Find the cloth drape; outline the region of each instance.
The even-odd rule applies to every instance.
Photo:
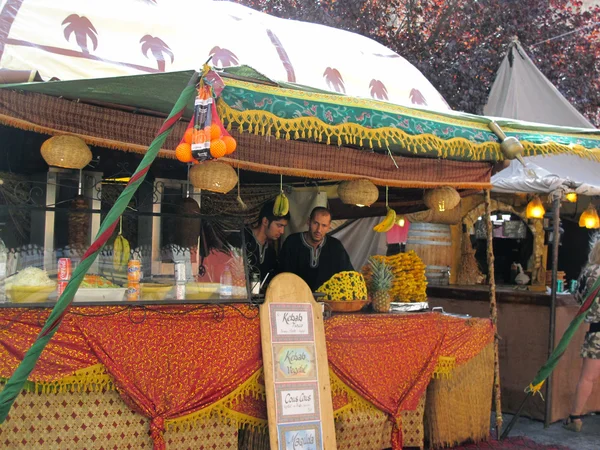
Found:
[[[418,314],[400,318],[392,315],[356,315],[336,316],[326,322],[326,335],[329,366],[345,383],[363,397],[388,414],[393,420],[392,442],[394,450],[402,449],[402,440],[400,429],[401,411],[415,409],[431,378],[440,356],[455,356],[457,365],[463,363],[479,353],[493,339],[492,324],[486,320],[470,321],[438,314]]]
[[[105,367],[128,405],[152,420],[151,432],[157,449],[164,448],[163,432],[165,425],[208,410],[221,402],[239,416],[264,420],[264,401],[257,397],[259,390],[243,389],[252,380],[259,382],[254,376],[262,365],[259,319],[249,306],[238,305],[234,308],[214,306],[199,310],[195,305],[179,306],[72,308],[42,355],[29,380],[43,385],[68,380],[73,383],[69,376],[93,366]],[[329,367],[347,387],[389,415],[394,424],[394,449],[400,448],[402,440],[399,429],[400,411],[414,410],[442,357],[452,357],[457,365],[463,364],[479,353],[493,339],[494,331],[488,319],[465,319],[430,313],[410,315],[373,315],[355,314],[335,316],[325,322]],[[9,377],[43,324],[48,311],[16,309],[0,309],[0,379]],[[338,402],[345,393],[337,391],[336,409],[342,408],[349,401]],[[85,388],[85,374],[79,379]]]

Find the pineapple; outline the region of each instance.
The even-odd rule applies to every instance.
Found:
[[[373,309],[377,312],[389,312],[391,298],[390,297],[390,289],[391,289],[394,276],[391,266],[381,259],[369,258],[369,262],[371,273],[370,287]]]

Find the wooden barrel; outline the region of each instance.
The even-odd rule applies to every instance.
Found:
[[[413,250],[427,266],[426,271],[426,275],[429,283],[433,285],[448,284],[448,271],[452,263],[452,256],[451,235],[450,226],[445,224],[418,223],[411,223],[407,238],[406,251]]]

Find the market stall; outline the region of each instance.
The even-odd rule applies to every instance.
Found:
[[[226,293],[228,306],[215,305],[222,299],[221,284],[203,298],[188,298],[193,283],[208,283],[195,277],[204,265],[203,277],[211,270],[202,262],[214,256],[209,248],[202,256],[199,245],[185,257],[183,269],[176,269],[176,257],[163,255],[164,244],[169,242],[168,215],[203,222],[208,194],[196,192],[186,184],[187,165],[174,161],[175,149],[184,135],[186,123],[170,123],[174,131],[158,154],[163,158],[150,175],[147,195],[131,206],[140,218],[136,224],[143,279],[167,279],[171,290],[161,299],[169,305],[147,306],[148,299],[109,298],[107,304],[88,309],[72,306],[39,363],[30,381],[46,386],[117,387],[128,405],[146,418],[155,446],[162,446],[171,426],[212,423],[215,416],[238,425],[265,426],[260,403],[260,355],[254,343],[256,322],[251,305],[234,306],[233,300],[250,303],[248,272],[243,262],[239,297]],[[429,207],[442,213],[448,197],[433,198],[434,188],[442,188],[457,203],[470,190],[488,189],[492,162],[503,157],[488,119],[455,113],[436,113],[379,102],[304,90],[295,85],[281,86],[245,67],[220,73],[225,81],[217,104],[219,116],[237,142],[237,152],[220,159],[236,169],[280,176],[367,183],[375,193],[369,204],[389,212],[384,188],[431,190]],[[336,399],[338,416],[361,427],[392,418],[398,429],[407,413],[418,423],[426,414],[430,442],[442,445],[487,437],[494,368],[493,323],[438,314],[392,315],[356,315],[334,317],[325,324],[333,383],[342,399]],[[172,73],[148,76],[8,86],[0,91],[0,118],[6,133],[70,134],[93,146],[101,165],[118,156],[112,149],[144,153],[168,108],[191,73]],[[49,313],[25,302],[22,309],[3,308],[3,351],[11,356],[1,376],[8,378]],[[572,151],[583,153],[596,146],[596,136],[578,140],[579,147],[569,145],[577,139],[566,134],[549,146],[544,132],[528,133],[516,126],[509,133],[522,137],[528,153]],[[409,253],[397,258],[398,270],[406,272],[396,284],[398,301],[423,300],[421,291],[412,298],[415,286],[424,287],[423,269]],[[163,180],[179,180],[169,193],[180,198],[198,198],[199,215],[167,209],[170,184]],[[27,205],[44,213],[44,224],[49,224],[61,199],[44,192],[41,205],[26,197]],[[42,266],[51,276],[58,271],[53,239],[44,237]],[[228,357],[226,365],[214,364],[219,373],[206,373],[191,365]],[[131,172],[120,178],[118,171],[103,171],[101,188],[121,178],[135,178]],[[465,427],[449,426],[448,410],[463,411]],[[176,273],[185,273],[186,295],[177,299]],[[366,366],[352,365],[342,356],[358,350],[355,361],[368,356]],[[161,407],[156,396],[167,391],[175,401]],[[60,344],[60,335],[71,330],[71,338],[82,345]],[[175,367],[183,377],[179,384],[166,375]],[[341,442],[349,428],[337,419]],[[410,271],[422,278],[402,286]],[[102,207],[89,203],[90,214],[102,215]],[[200,329],[205,346],[191,345]],[[217,336],[226,337],[228,349],[219,348]],[[268,199],[280,194],[278,190],[263,192]],[[36,139],[35,153],[48,135]],[[351,412],[363,415],[364,420],[343,415]],[[24,137],[20,149],[33,149]],[[432,374],[449,376],[431,382]],[[452,386],[459,386],[454,396],[447,394]],[[151,324],[166,332],[155,335]],[[424,406],[422,398],[429,384],[429,393]],[[202,353],[188,359],[189,350]],[[231,207],[235,217],[246,215]],[[221,433],[231,437],[229,425]],[[226,226],[229,233],[237,231],[233,225]],[[135,155],[118,154],[135,161]],[[127,92],[115,102],[117,92]],[[10,204],[6,212],[19,209]],[[214,267],[219,267],[218,250]],[[191,118],[191,103],[186,114]],[[52,302],[49,294],[43,301]]]

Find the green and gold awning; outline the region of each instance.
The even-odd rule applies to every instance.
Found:
[[[477,161],[494,162],[503,159],[498,139],[489,129],[490,118],[462,113],[438,112],[417,107],[411,108],[378,101],[328,93],[287,83],[277,85],[248,68],[242,71],[232,69],[222,74],[226,85],[219,100],[219,110],[225,124],[243,132],[295,141],[309,141],[337,146],[345,146],[400,156],[449,159],[460,161]],[[29,83],[2,86],[1,92],[11,90],[23,93],[34,93],[116,108],[124,108],[137,114],[166,113],[189,78],[191,71],[59,82]],[[523,143],[526,156],[567,153],[600,161],[600,132],[593,130],[539,125],[519,121],[496,119],[506,135],[516,137]],[[186,113],[191,116],[192,104]]]

